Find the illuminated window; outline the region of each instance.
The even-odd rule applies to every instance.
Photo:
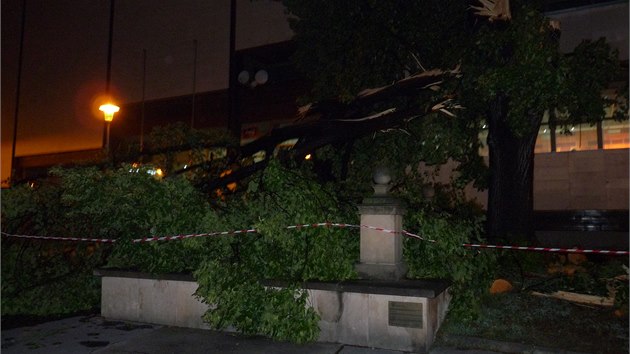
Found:
[[[556,152],[571,151],[595,150],[598,148],[597,141],[597,129],[596,125],[582,124],[577,125],[569,128],[569,132],[567,135],[557,130],[556,143]]]
[[[614,104],[605,108],[606,113],[605,118],[602,122],[602,144],[604,149],[615,149],[630,148],[629,135],[629,130],[628,113],[626,109],[625,116],[626,120],[621,122],[613,120],[612,118],[615,111],[621,107]],[[619,98],[617,95],[617,91],[611,88],[611,89],[604,91],[605,97],[614,98]],[[622,100],[626,100],[622,98]]]
[[[551,131],[547,125],[543,125],[540,129],[536,142],[535,149],[534,153],[544,153],[551,152]]]
[[[480,156],[488,156],[489,154],[489,149],[487,144],[488,130],[489,129],[482,129],[478,136],[480,143],[479,151],[478,152]]]
[[[545,111],[543,115],[542,123],[539,129],[538,135],[535,144],[534,153],[547,153],[552,151],[552,146],[551,142],[552,138],[552,131],[549,127],[549,112]]]
[[[556,129],[556,152],[581,151],[598,149],[598,142],[597,125],[592,125],[585,123],[573,126],[569,128],[566,134],[560,129]],[[603,149],[615,149],[630,148],[630,125],[628,120],[620,122],[609,119],[602,120],[603,142]],[[552,151],[551,138],[551,130],[547,124],[542,124],[537,138],[534,153],[547,153]],[[483,129],[479,134],[480,147],[479,152],[479,156],[488,156],[489,150],[487,145],[488,129]]]
[[[629,131],[629,120],[619,122],[612,120],[603,120],[603,143],[604,149],[613,149],[630,148]]]

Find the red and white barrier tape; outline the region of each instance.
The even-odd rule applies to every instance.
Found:
[[[85,242],[108,243],[113,243],[117,241],[114,239],[89,238],[67,237],[46,236],[32,235],[21,235],[11,234],[3,232],[0,232],[1,235],[9,237],[29,239],[48,240],[66,241],[73,242]]]
[[[566,248],[535,247],[525,246],[513,246],[478,244],[470,244],[466,243],[461,245],[470,248],[500,249],[519,250],[527,251],[550,252],[577,253],[599,254],[616,255],[629,255],[630,251],[606,250]],[[427,239],[419,235],[411,233],[407,231],[398,231],[367,225],[359,225],[339,223],[324,222],[326,223],[300,224],[288,226],[285,229],[294,229],[324,227],[355,228],[365,228],[386,233],[399,234],[425,241],[435,243],[436,241],[431,239]],[[133,239],[132,243],[140,243],[156,241],[167,241],[201,237],[224,236],[251,233],[257,233],[258,229],[245,229],[240,230],[206,233],[197,233],[191,234]],[[78,242],[115,243],[117,239],[87,238],[26,235],[18,235],[0,232],[2,236],[30,239]]]
[[[198,237],[204,237],[250,233],[254,233],[258,231],[254,229],[248,230],[238,230],[227,232],[220,232],[208,233],[192,234],[156,237],[148,237],[131,240],[134,243],[138,243],[156,241],[167,241]],[[0,233],[4,236],[27,239],[49,240],[76,242],[84,242],[107,243],[115,243],[119,240],[115,239],[93,238],[63,237],[30,235],[19,235],[2,232]]]
[[[241,234],[248,233],[256,233],[259,231],[255,229],[243,229],[245,230],[240,230],[221,232],[204,233],[194,234],[180,235],[157,237],[149,237],[137,239],[132,240],[133,243],[137,243],[157,241],[168,241],[199,237],[205,237],[220,236]]]
[[[326,222],[324,223],[302,224],[287,226],[286,229],[298,229],[305,228],[328,227],[351,228],[365,228],[387,233],[397,234],[397,233],[429,242],[434,242],[436,241],[426,239],[416,234],[411,233],[404,230],[400,232],[398,231],[367,225],[355,225],[351,224]],[[165,241],[178,240],[190,238],[220,236],[234,235],[248,233],[257,233],[258,229],[246,229],[240,230],[206,233],[201,233],[156,237],[148,237],[131,240],[134,243],[139,243],[157,241]],[[31,235],[19,235],[0,232],[3,236],[30,239],[78,242],[116,243],[117,239],[88,238],[68,237],[43,236]]]
[[[559,248],[541,247],[519,246],[490,245],[485,244],[463,244],[464,247],[474,248],[497,249],[521,250],[526,251],[549,252],[555,253],[559,252],[566,253],[582,253],[597,254],[620,255],[629,255],[630,251],[604,250],[585,249],[569,248]]]
[[[431,242],[435,242],[435,240],[427,239],[423,237],[416,234],[411,233],[405,230],[399,231],[392,230],[368,225],[359,225],[339,223],[335,223],[325,222],[327,223],[304,224],[288,226],[287,229],[296,229],[310,227],[329,227],[352,228],[364,228],[371,229],[377,231],[394,234],[398,233],[410,237],[419,239],[424,241]]]

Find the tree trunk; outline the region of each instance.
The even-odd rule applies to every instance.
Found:
[[[520,136],[514,133],[507,120],[508,100],[505,96],[499,95],[492,104],[488,116],[489,122],[489,133],[488,137],[490,177],[487,218],[487,230],[489,241],[513,241],[527,240],[530,244],[535,241],[533,225],[533,190],[534,148],[541,119],[534,115],[527,117],[530,124],[527,133]]]

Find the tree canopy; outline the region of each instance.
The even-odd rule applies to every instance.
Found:
[[[461,65],[461,78],[453,81],[444,80],[438,88],[443,97],[451,97],[463,108],[452,115],[428,116],[414,129],[408,130],[412,137],[394,147],[397,161],[411,162],[410,154],[419,159],[426,159],[419,147],[427,144],[462,162],[462,169],[475,166],[471,171],[478,172],[477,135],[484,124],[489,127],[488,145],[490,150],[489,183],[488,231],[492,237],[532,237],[531,218],[533,206],[533,148],[545,112],[549,112],[550,124],[560,126],[602,120],[604,111],[603,89],[615,78],[619,65],[616,54],[603,39],[582,43],[570,55],[560,54],[558,41],[561,31],[557,23],[549,20],[539,9],[524,1],[443,1],[397,2],[361,1],[316,3],[293,0],[284,0],[288,10],[295,17],[291,24],[298,44],[295,63],[314,84],[309,100],[321,101],[335,98],[342,102],[351,101],[365,87],[382,86],[416,72]],[[408,108],[405,112],[411,116],[428,102],[426,97],[408,96],[387,103]],[[426,139],[426,131],[438,131],[445,134],[434,134],[435,139]],[[472,177],[483,179],[480,173],[467,173]]]
[[[493,238],[532,238],[533,180],[534,147],[539,129],[546,115],[551,129],[565,130],[572,125],[585,122],[593,124],[603,118],[605,99],[601,93],[617,74],[619,65],[616,54],[603,39],[583,42],[569,55],[559,51],[560,25],[546,17],[532,2],[499,0],[467,1],[378,2],[370,0],[321,3],[285,0],[297,44],[294,64],[312,84],[311,92],[302,99],[301,115],[293,124],[273,130],[269,135],[242,147],[230,146],[227,161],[218,166],[232,171],[217,178],[215,173],[202,174],[201,185],[210,190],[241,180],[266,167],[277,146],[290,139],[298,139],[295,148],[283,155],[296,159],[318,150],[316,167],[329,179],[344,183],[355,179],[369,180],[369,171],[377,165],[387,165],[400,173],[422,161],[428,164],[440,164],[450,159],[459,162],[459,186],[472,181],[479,188],[488,188],[488,233]],[[489,162],[487,168],[478,152],[482,143],[489,147]],[[197,166],[206,171],[216,169],[216,163],[203,162]],[[617,105],[619,117],[627,119],[627,105]],[[488,127],[488,141],[479,141],[480,130]],[[261,160],[251,159],[252,155],[262,151],[265,157]]]

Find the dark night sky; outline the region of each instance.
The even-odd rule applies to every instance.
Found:
[[[110,0],[26,0],[26,17],[16,156],[101,148],[104,123],[98,107],[105,99]],[[142,98],[143,49],[147,51],[146,68],[146,100],[184,95],[192,93],[194,53],[193,40],[198,40],[196,90],[200,92],[221,89],[227,86],[227,72],[229,40],[229,0],[120,0],[115,3],[111,85],[112,95],[117,103],[139,102]],[[2,0],[2,180],[8,175],[15,110],[22,0]],[[263,45],[291,39],[291,34],[281,2],[276,1],[262,1],[238,0],[236,49]]]
[[[39,146],[47,146],[53,151],[65,151],[71,146],[82,148],[98,147],[97,138],[102,132],[102,123],[90,113],[90,109],[82,101],[96,92],[104,89],[106,58],[108,0],[84,1],[32,1],[27,1],[26,31],[24,35],[23,59],[18,128],[18,155],[37,151]],[[20,44],[21,0],[2,0],[2,141],[3,163],[6,159],[5,152],[10,149],[15,111],[19,48]]]

